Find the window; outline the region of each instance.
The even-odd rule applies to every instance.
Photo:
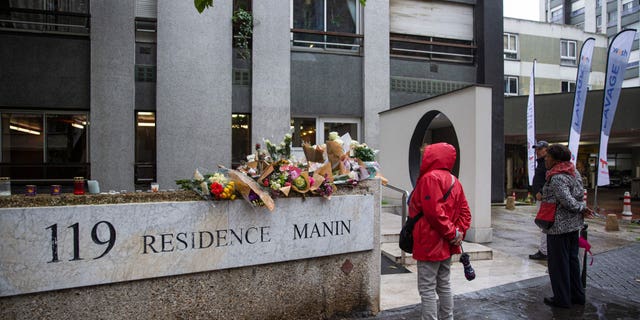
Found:
[[[320,119],[321,125],[323,129],[318,136],[319,136],[320,141],[325,141],[328,137],[330,132],[336,131],[340,137],[342,136],[348,132],[353,140],[359,140],[359,120],[339,119]]]
[[[10,113],[2,113],[1,119],[2,145],[2,153],[1,176],[9,176],[17,182],[24,181],[53,180],[70,180],[75,176],[81,176],[88,177],[88,117],[86,113],[52,112],[36,112],[28,113],[12,112]]]
[[[504,79],[504,94],[509,96],[510,95],[518,95],[519,92],[518,87],[518,77],[514,76],[505,76]]]
[[[156,119],[155,112],[143,111],[136,112],[135,145],[135,181],[136,189],[145,190],[149,190],[151,182],[156,181]]]
[[[568,92],[575,92],[575,86],[576,86],[575,82],[571,81],[561,81],[561,92],[565,93]]]
[[[611,11],[613,12],[608,12],[607,17],[607,22],[608,20],[607,26],[609,27],[617,25],[617,12],[615,11]]]
[[[563,7],[561,6],[557,6],[551,10],[551,14],[550,21],[552,23],[563,23],[564,19],[563,18]]]
[[[157,68],[153,65],[142,65],[139,64],[135,65],[135,81],[144,82],[155,82],[156,80],[155,76],[156,74],[155,69]]]
[[[139,19],[141,18],[135,20],[135,41],[137,42],[152,43],[156,43],[157,33],[156,34],[157,25],[156,21],[152,21],[148,19]]]
[[[292,15],[291,28],[295,30],[292,37],[292,46],[311,48],[354,50],[359,49],[361,36],[357,36],[360,32],[360,16],[361,8],[358,0],[292,0]]]
[[[303,143],[307,143],[311,145],[317,144],[316,135],[317,137],[316,122],[316,118],[291,118],[292,134],[292,147],[301,147]]]
[[[233,72],[233,80],[232,84],[235,85],[242,85],[246,86],[250,85],[250,79],[251,81],[250,75],[250,71],[247,69],[234,69]]]
[[[518,59],[518,35],[514,34],[506,33],[503,34],[504,57],[506,59]]]
[[[634,10],[634,1],[632,0],[623,0],[622,3],[622,12],[620,12],[624,15],[634,12],[638,10]]]
[[[246,161],[246,156],[253,152],[251,144],[251,114],[232,114],[232,166],[237,167],[242,161]]]
[[[90,0],[23,0],[0,1],[0,29],[42,33],[62,33],[72,35],[89,35],[90,23],[89,4]]]
[[[353,140],[357,140],[360,136],[360,120],[352,118],[324,118],[320,117],[316,118],[308,117],[295,117],[291,119],[292,139],[292,146],[296,148],[300,147],[304,141],[312,145],[317,144],[322,144],[327,139],[329,132],[336,131],[341,136],[348,132]]]
[[[566,65],[576,65],[576,47],[577,45],[576,41],[570,40],[561,40],[561,64]]]

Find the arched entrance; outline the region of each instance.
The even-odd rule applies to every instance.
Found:
[[[426,144],[431,144],[441,142],[449,143],[455,147],[457,156],[452,172],[455,176],[459,176],[460,160],[460,148],[455,128],[447,116],[443,113],[437,110],[433,110],[424,114],[417,124],[412,135],[409,147],[409,156],[408,154],[410,176],[412,185],[415,186],[418,178],[422,157],[421,147]]]

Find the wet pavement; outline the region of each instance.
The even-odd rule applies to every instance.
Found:
[[[553,308],[543,304],[542,299],[552,295],[548,276],[544,276],[455,296],[454,301],[454,319],[619,319],[640,319],[640,270],[637,266],[640,261],[640,243],[634,243],[628,246],[595,255],[595,261],[593,266],[589,267],[586,294],[586,302],[585,306],[575,305],[570,309]],[[407,307],[385,310],[376,316],[366,319],[389,320],[420,319],[420,306],[416,304]]]
[[[542,303],[543,298],[553,295],[548,276],[538,276],[529,279],[503,284],[500,280],[506,277],[513,276],[493,271],[484,275],[490,281],[495,281],[496,286],[471,292],[461,290],[464,282],[451,281],[454,287],[454,319],[640,319],[640,225],[629,221],[620,221],[620,232],[605,232],[603,219],[586,220],[589,225],[589,237],[594,255],[593,265],[587,266],[588,276],[586,293],[587,297],[585,306],[574,305],[571,309],[552,308]],[[492,211],[493,241],[484,245],[494,248],[494,256],[506,256],[505,261],[511,264],[518,261],[523,263],[519,270],[523,271],[533,268],[525,263],[546,267],[546,261],[529,260],[528,256],[537,250],[541,232],[534,226],[535,206],[519,206],[513,211],[506,210],[503,206],[493,206]],[[420,319],[419,305],[414,302],[406,306],[384,310],[376,316],[365,319],[397,320],[404,319]],[[617,213],[623,208],[618,194],[620,190],[599,191],[599,205],[604,212]],[[410,291],[416,291],[415,282],[411,282],[406,288],[407,295],[411,296]],[[635,220],[640,206],[636,202],[631,202]],[[476,269],[483,268],[482,262],[477,262]],[[483,270],[476,270],[476,274],[481,274]],[[493,263],[502,263],[500,258]]]

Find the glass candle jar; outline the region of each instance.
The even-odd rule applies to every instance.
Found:
[[[83,195],[85,194],[84,181],[84,177],[74,177],[74,194],[77,195]]]
[[[11,194],[11,185],[10,178],[8,177],[0,177],[0,196],[10,196]]]
[[[37,189],[36,185],[26,185],[25,188],[25,195],[28,196],[36,196],[37,194]]]
[[[61,191],[61,185],[51,185],[50,189],[50,193],[53,197],[54,196],[60,195]]]

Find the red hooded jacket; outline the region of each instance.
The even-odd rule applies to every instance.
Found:
[[[464,235],[470,226],[471,214],[461,183],[450,173],[454,165],[456,157],[456,151],[452,145],[445,143],[436,143],[426,147],[423,154],[419,178],[410,200],[409,209],[409,215],[413,217],[422,211],[424,216],[417,221],[413,231],[414,241],[413,258],[420,261],[441,261],[449,258],[452,254],[461,253],[460,247],[452,245],[448,242],[456,237],[456,229]],[[444,201],[442,200],[444,195],[451,186],[453,178],[455,182],[449,197]]]

